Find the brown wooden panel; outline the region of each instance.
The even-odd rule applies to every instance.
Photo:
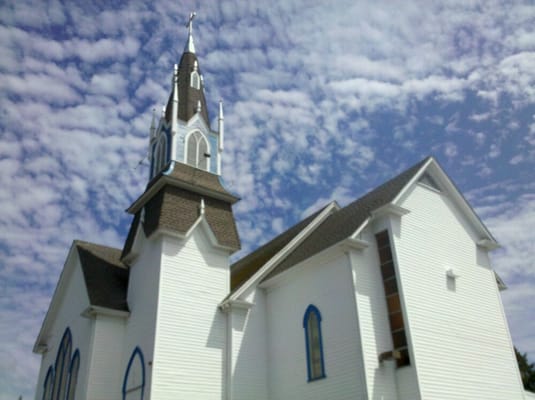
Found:
[[[397,282],[395,277],[393,277],[388,279],[383,282],[384,283],[385,295],[388,296],[392,294],[397,293],[398,289],[397,288]]]
[[[399,329],[403,329],[404,327],[403,317],[401,312],[396,312],[398,313],[390,314],[389,316],[391,328],[392,332]]]
[[[384,264],[381,265],[381,270],[383,279],[387,279],[395,275],[395,270],[394,266],[393,261],[389,261]]]
[[[390,313],[400,312],[401,311],[401,307],[400,302],[399,293],[397,293],[387,297],[387,301],[388,311]]]
[[[380,248],[378,249],[379,253],[379,257],[381,265],[392,260],[392,255],[390,247],[389,246],[387,247]]]
[[[398,349],[402,347],[406,347],[407,345],[407,341],[404,328],[401,330],[394,332],[392,332],[392,336],[394,347],[394,349]]]
[[[386,230],[375,235],[376,240],[378,247],[382,247],[390,245],[389,244],[389,238],[388,231]]]

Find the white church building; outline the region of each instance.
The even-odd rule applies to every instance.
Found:
[[[240,199],[225,189],[220,179],[224,136],[224,118],[221,104],[216,131],[210,127],[200,66],[195,52],[190,21],[188,39],[179,64],[174,68],[172,89],[164,114],[150,126],[150,178],[146,189],[128,209],[134,218],[122,249],[74,240],[33,350],[43,356],[36,391],[36,400],[176,400],[180,399],[249,400],[337,399],[370,400],[526,399],[500,295],[505,286],[493,270],[487,254],[499,245],[437,162],[430,156],[344,208],[332,202],[232,265],[229,257],[241,247],[231,206]]]

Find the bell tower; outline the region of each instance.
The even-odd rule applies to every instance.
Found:
[[[225,387],[226,319],[218,306],[230,291],[230,255],[241,248],[232,208],[239,199],[225,189],[220,179],[221,153],[223,149],[223,110],[220,102],[217,131],[211,129],[205,97],[203,80],[193,41],[192,22],[196,14],[192,13],[187,24],[189,34],[180,62],[173,69],[171,93],[166,105],[158,119],[154,114],[150,130],[149,151],[151,164],[150,179],[145,190],[127,211],[134,216],[120,259],[129,269],[127,297],[130,313],[125,328],[123,368],[129,371],[128,366],[137,353],[142,354],[146,371],[144,385],[145,398],[160,399],[199,398],[217,398],[228,389]]]
[[[153,116],[148,154],[150,161],[150,180],[159,174],[170,161],[182,163],[217,175],[221,174],[221,155],[223,148],[224,123],[222,101],[219,102],[219,113],[217,130],[211,130],[209,115],[204,92],[204,81],[196,54],[193,36],[193,20],[196,14],[191,12],[187,25],[188,36],[180,62],[173,67],[171,92],[167,104],[164,108],[157,127]]]

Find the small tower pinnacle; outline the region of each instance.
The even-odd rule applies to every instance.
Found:
[[[195,54],[195,48],[192,35],[192,22],[196,14],[195,12],[191,12],[187,23],[186,26],[188,29],[188,38],[184,51],[185,53],[188,52]]]

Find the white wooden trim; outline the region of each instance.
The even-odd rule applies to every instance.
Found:
[[[337,203],[333,201],[300,232],[285,246],[267,262],[227,299],[221,303],[221,307],[225,307],[225,303],[233,301],[238,299],[252,287],[262,280],[270,272],[288,255],[300,244],[331,214],[332,210],[338,208]]]

